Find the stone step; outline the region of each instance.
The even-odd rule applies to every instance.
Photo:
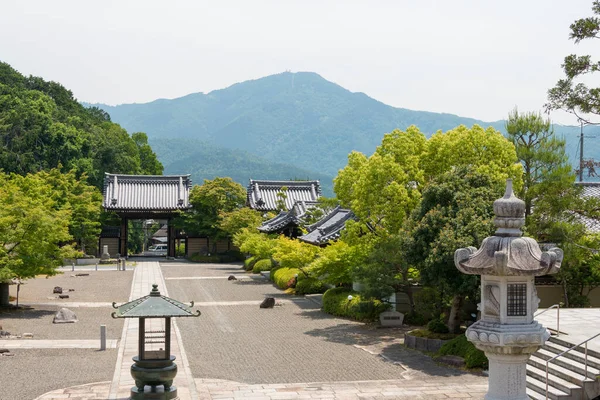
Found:
[[[545,396],[546,392],[546,386],[545,381],[542,381],[530,376],[527,377],[526,387],[532,391]],[[576,399],[575,397],[571,397],[571,394],[551,386],[548,386],[548,398],[554,400],[569,400]]]
[[[542,394],[537,392],[532,389],[527,388],[526,391],[527,396],[531,399],[534,400],[546,400],[546,398],[545,394]]]
[[[570,382],[581,387],[584,383],[585,379],[584,375],[565,367],[553,363],[549,363],[549,374],[556,376],[562,379]],[[545,373],[546,363],[544,358],[538,357],[538,353],[534,353],[529,359],[528,364],[541,370]]]
[[[552,371],[549,370],[548,381],[550,386],[554,387],[564,392],[581,397],[583,390],[582,386],[578,385],[567,380],[563,379],[556,375],[551,374]],[[527,364],[527,380],[531,377],[537,380],[544,382],[546,381],[546,374],[545,369],[541,369],[530,364]]]
[[[550,364],[557,365],[578,373],[585,376],[585,365],[575,360],[563,357],[560,357],[553,360]],[[535,353],[536,356],[545,360],[552,359],[556,354],[552,352],[542,348]],[[600,375],[600,369],[593,367],[588,365],[587,370],[587,377],[591,379],[595,380],[598,375]]]
[[[585,364],[585,348],[576,348],[562,355],[562,356],[581,363],[581,364]],[[559,354],[569,349],[572,345],[567,347],[561,343],[553,342],[547,342],[542,348],[556,354]],[[600,358],[597,357],[591,354],[589,348],[587,358],[588,366],[591,366],[600,370]]]
[[[564,347],[569,348],[577,344],[578,343],[572,343],[568,341],[568,339],[563,336],[557,337],[552,335],[547,342],[553,343]],[[588,348],[588,355],[600,360],[600,352]],[[584,346],[580,346],[571,351],[578,351],[583,354],[585,350]]]

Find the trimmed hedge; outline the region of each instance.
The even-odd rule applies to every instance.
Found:
[[[281,289],[285,290],[292,287],[288,284],[294,280],[296,274],[301,274],[301,271],[296,268],[280,267],[274,270],[272,268],[270,276],[274,283]]]
[[[250,257],[245,260],[244,261],[244,269],[247,271],[249,271],[253,269],[254,264],[258,261],[256,257],[255,256],[251,256],[253,257]]]
[[[303,278],[299,276],[299,279],[297,283],[295,288],[296,294],[302,295],[307,294],[323,293],[327,290],[327,286],[321,281],[316,278],[310,277],[311,278],[303,277]]]
[[[255,262],[253,267],[252,270],[253,273],[259,273],[263,271],[270,271],[273,265],[271,259],[262,259],[264,260],[259,260]]]
[[[465,366],[468,368],[480,368],[484,369],[488,367],[488,360],[483,351],[479,350],[469,341],[467,339],[465,335],[461,335],[447,342],[440,348],[438,355],[454,355],[462,357],[465,359]]]
[[[217,255],[212,255],[208,256],[204,255],[200,255],[199,253],[193,253],[189,258],[191,261],[201,263],[220,263],[221,261],[221,257]]]
[[[363,299],[360,294],[349,289],[345,288],[334,288],[326,291],[323,297],[323,311],[333,315],[351,318],[360,321],[374,321],[378,319],[380,313],[389,309],[389,306],[376,299]],[[352,300],[348,300],[349,295],[353,296]]]
[[[241,253],[234,251],[229,251],[229,252],[212,255],[202,255],[199,253],[193,253],[190,257],[189,255],[189,260],[194,262],[205,263],[227,263],[240,261],[240,257]]]

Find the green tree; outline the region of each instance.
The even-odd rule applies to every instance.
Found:
[[[263,220],[260,212],[246,207],[242,207],[229,212],[221,211],[220,216],[219,228],[231,237],[232,237],[243,229],[245,228],[252,229],[256,229],[262,224]]]
[[[367,158],[360,153],[353,152],[349,156],[349,164],[340,171],[334,182],[334,189],[342,205],[353,210],[362,224],[377,235],[385,235],[398,231],[413,208],[418,204],[420,197],[419,186],[423,181],[423,173],[419,166],[420,159],[426,145],[426,138],[416,127],[412,126],[405,132],[396,130],[384,136],[382,143],[371,157]]]
[[[548,102],[545,107],[549,110],[563,110],[574,114],[582,121],[590,124],[591,120],[586,114],[600,115],[600,88],[590,87],[582,81],[588,76],[600,70],[600,65],[598,61],[594,61],[590,55],[581,55],[572,54],[565,57],[562,67],[566,78],[559,80],[555,86],[548,91]],[[600,0],[593,0],[592,5],[593,16],[579,19],[571,24],[569,38],[577,43],[587,39],[596,39],[600,30]]]
[[[212,180],[205,180],[203,184],[194,186],[190,193],[189,198],[191,210],[181,214],[174,222],[175,226],[179,228],[183,228],[186,233],[209,237],[213,240],[214,245],[212,252],[216,252],[216,239],[227,237],[227,232],[222,230],[220,226],[223,216],[244,206],[246,199],[246,190],[239,184],[235,182],[230,178],[224,178],[218,177]]]
[[[478,277],[459,273],[454,264],[454,252],[459,248],[471,246],[480,246],[483,239],[493,233],[493,201],[502,196],[503,180],[478,172],[475,167],[463,167],[452,169],[428,183],[424,190],[421,205],[415,211],[412,217],[411,242],[407,249],[408,262],[419,269],[421,282],[425,285],[436,287],[452,299],[448,325],[452,332],[457,330],[456,318],[464,298],[477,296]]]
[[[72,236],[68,233],[72,215],[71,206],[57,204],[57,192],[49,181],[47,174],[11,175],[0,173],[0,227],[0,283],[2,296],[0,304],[8,304],[7,282],[11,279],[27,279],[39,274],[53,275],[64,258],[73,257],[76,253],[70,243]]]
[[[163,175],[163,166],[148,143],[148,138],[146,134],[142,132],[132,133],[132,139],[135,143],[138,149],[138,153],[140,158],[140,173],[144,175]]]
[[[556,187],[557,182],[569,186],[573,186],[573,174],[565,150],[565,141],[555,137],[550,120],[542,117],[541,113],[531,113],[519,114],[516,107],[509,115],[505,126],[508,137],[515,147],[517,156],[523,167],[523,184],[521,190],[517,191],[517,196],[525,201],[525,215],[527,219],[531,214],[534,199],[547,195],[552,195],[565,187]],[[565,179],[558,179],[557,173]]]

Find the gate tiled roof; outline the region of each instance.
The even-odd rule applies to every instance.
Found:
[[[167,176],[145,175],[126,175],[105,173],[103,196],[104,194],[103,205],[107,211],[170,211],[181,210],[189,208],[189,194],[192,183],[189,175],[173,175]]]
[[[253,180],[251,179],[247,189],[247,203],[250,208],[262,211],[274,211],[278,209],[277,204],[279,199],[278,194],[282,192],[282,187],[287,187],[285,202],[285,209],[290,210],[296,201],[315,201],[320,197],[321,193],[320,184],[318,180],[310,181],[283,181]]]

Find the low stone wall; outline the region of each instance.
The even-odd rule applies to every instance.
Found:
[[[413,348],[420,351],[425,351],[434,353],[438,351],[444,343],[449,340],[431,339],[422,337],[412,336],[409,332],[405,334],[405,338],[404,342],[405,346],[409,348]]]

